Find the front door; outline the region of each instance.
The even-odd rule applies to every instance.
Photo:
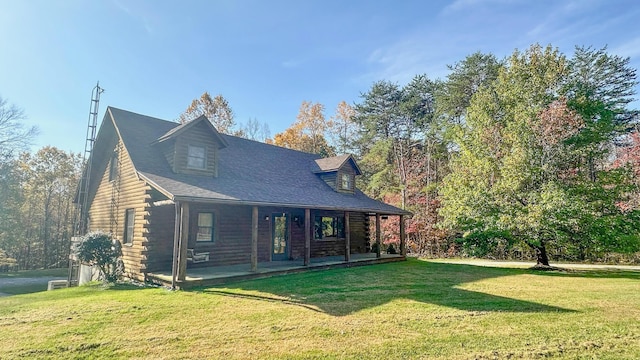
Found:
[[[287,249],[288,245],[288,219],[287,214],[281,213],[273,214],[272,219],[272,260],[288,260],[288,253]]]

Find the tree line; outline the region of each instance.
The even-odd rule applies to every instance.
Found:
[[[25,118],[23,110],[1,98],[0,100],[0,271],[12,268],[26,269],[37,268],[63,267],[67,265],[75,213],[73,202],[82,164],[81,154],[63,151],[54,147],[44,147],[33,154],[27,151],[31,142],[38,132],[36,127],[25,127],[22,122]]]
[[[605,48],[577,47],[570,58],[551,46],[534,45],[523,51],[518,50],[501,61],[491,54],[476,53],[451,66],[445,79],[432,80],[425,74],[417,75],[405,86],[385,80],[377,81],[352,105],[340,103],[333,117],[326,120],[323,104],[303,102],[296,122],[273,138],[276,145],[326,155],[349,152],[356,156],[363,171],[359,186],[366,194],[414,212],[407,226],[409,250],[415,254],[436,257],[456,255],[501,258],[536,259],[539,265],[548,265],[550,260],[640,260],[640,223],[638,177],[640,170],[638,111],[630,108],[637,82],[636,69],[629,67],[629,59],[609,54]],[[384,224],[386,243],[397,243],[397,224],[390,221]]]

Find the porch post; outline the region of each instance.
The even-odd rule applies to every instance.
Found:
[[[406,239],[405,226],[405,222],[404,215],[400,215],[399,218],[399,229],[400,235],[399,233],[400,241],[400,253],[402,256],[406,256]]]
[[[172,283],[171,287],[174,291],[176,288],[176,281],[178,274],[178,258],[179,250],[180,228],[180,202],[175,200],[175,210],[174,233],[173,251],[172,262]]]
[[[252,227],[251,250],[251,272],[257,272],[258,260],[258,207],[253,205],[252,212]]]
[[[305,222],[304,220],[305,228],[305,247],[304,262],[304,266],[309,266],[310,262],[310,248],[311,228],[310,209],[306,208],[308,209],[305,209]]]
[[[181,209],[180,232],[179,248],[178,265],[178,281],[184,281],[186,277],[187,255],[188,242],[189,226],[189,203],[181,203]]]
[[[345,262],[349,262],[351,258],[350,255],[350,231],[349,216],[350,214],[347,210],[344,215],[344,219],[345,241]]]
[[[379,213],[376,213],[376,242],[377,246],[376,257],[379,258],[381,257],[381,217]]]

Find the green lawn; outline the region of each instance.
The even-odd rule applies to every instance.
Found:
[[[223,358],[228,359],[279,358],[283,359],[346,358],[351,359],[378,358],[506,359],[511,358],[640,359],[640,273],[616,271],[535,272],[524,269],[491,268],[410,260],[406,262],[296,274],[188,291],[170,292],[164,289],[121,286],[110,288],[84,287],[0,298],[0,358],[144,358],[183,359]]]

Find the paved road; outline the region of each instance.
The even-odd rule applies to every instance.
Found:
[[[487,260],[480,259],[435,259],[431,261],[456,264],[462,264],[492,267],[521,267],[525,268],[534,266],[535,262],[502,261]],[[551,266],[562,268],[575,269],[615,270],[640,271],[640,266],[628,265],[611,265],[589,264],[556,263],[551,262]]]
[[[67,278],[55,277],[40,277],[22,278],[16,277],[18,278],[0,278],[0,297],[5,296],[9,296],[10,294],[3,293],[2,290],[6,287],[18,286],[25,285],[36,285],[41,284],[43,285],[43,289],[47,289],[48,282],[52,280],[63,280]]]

